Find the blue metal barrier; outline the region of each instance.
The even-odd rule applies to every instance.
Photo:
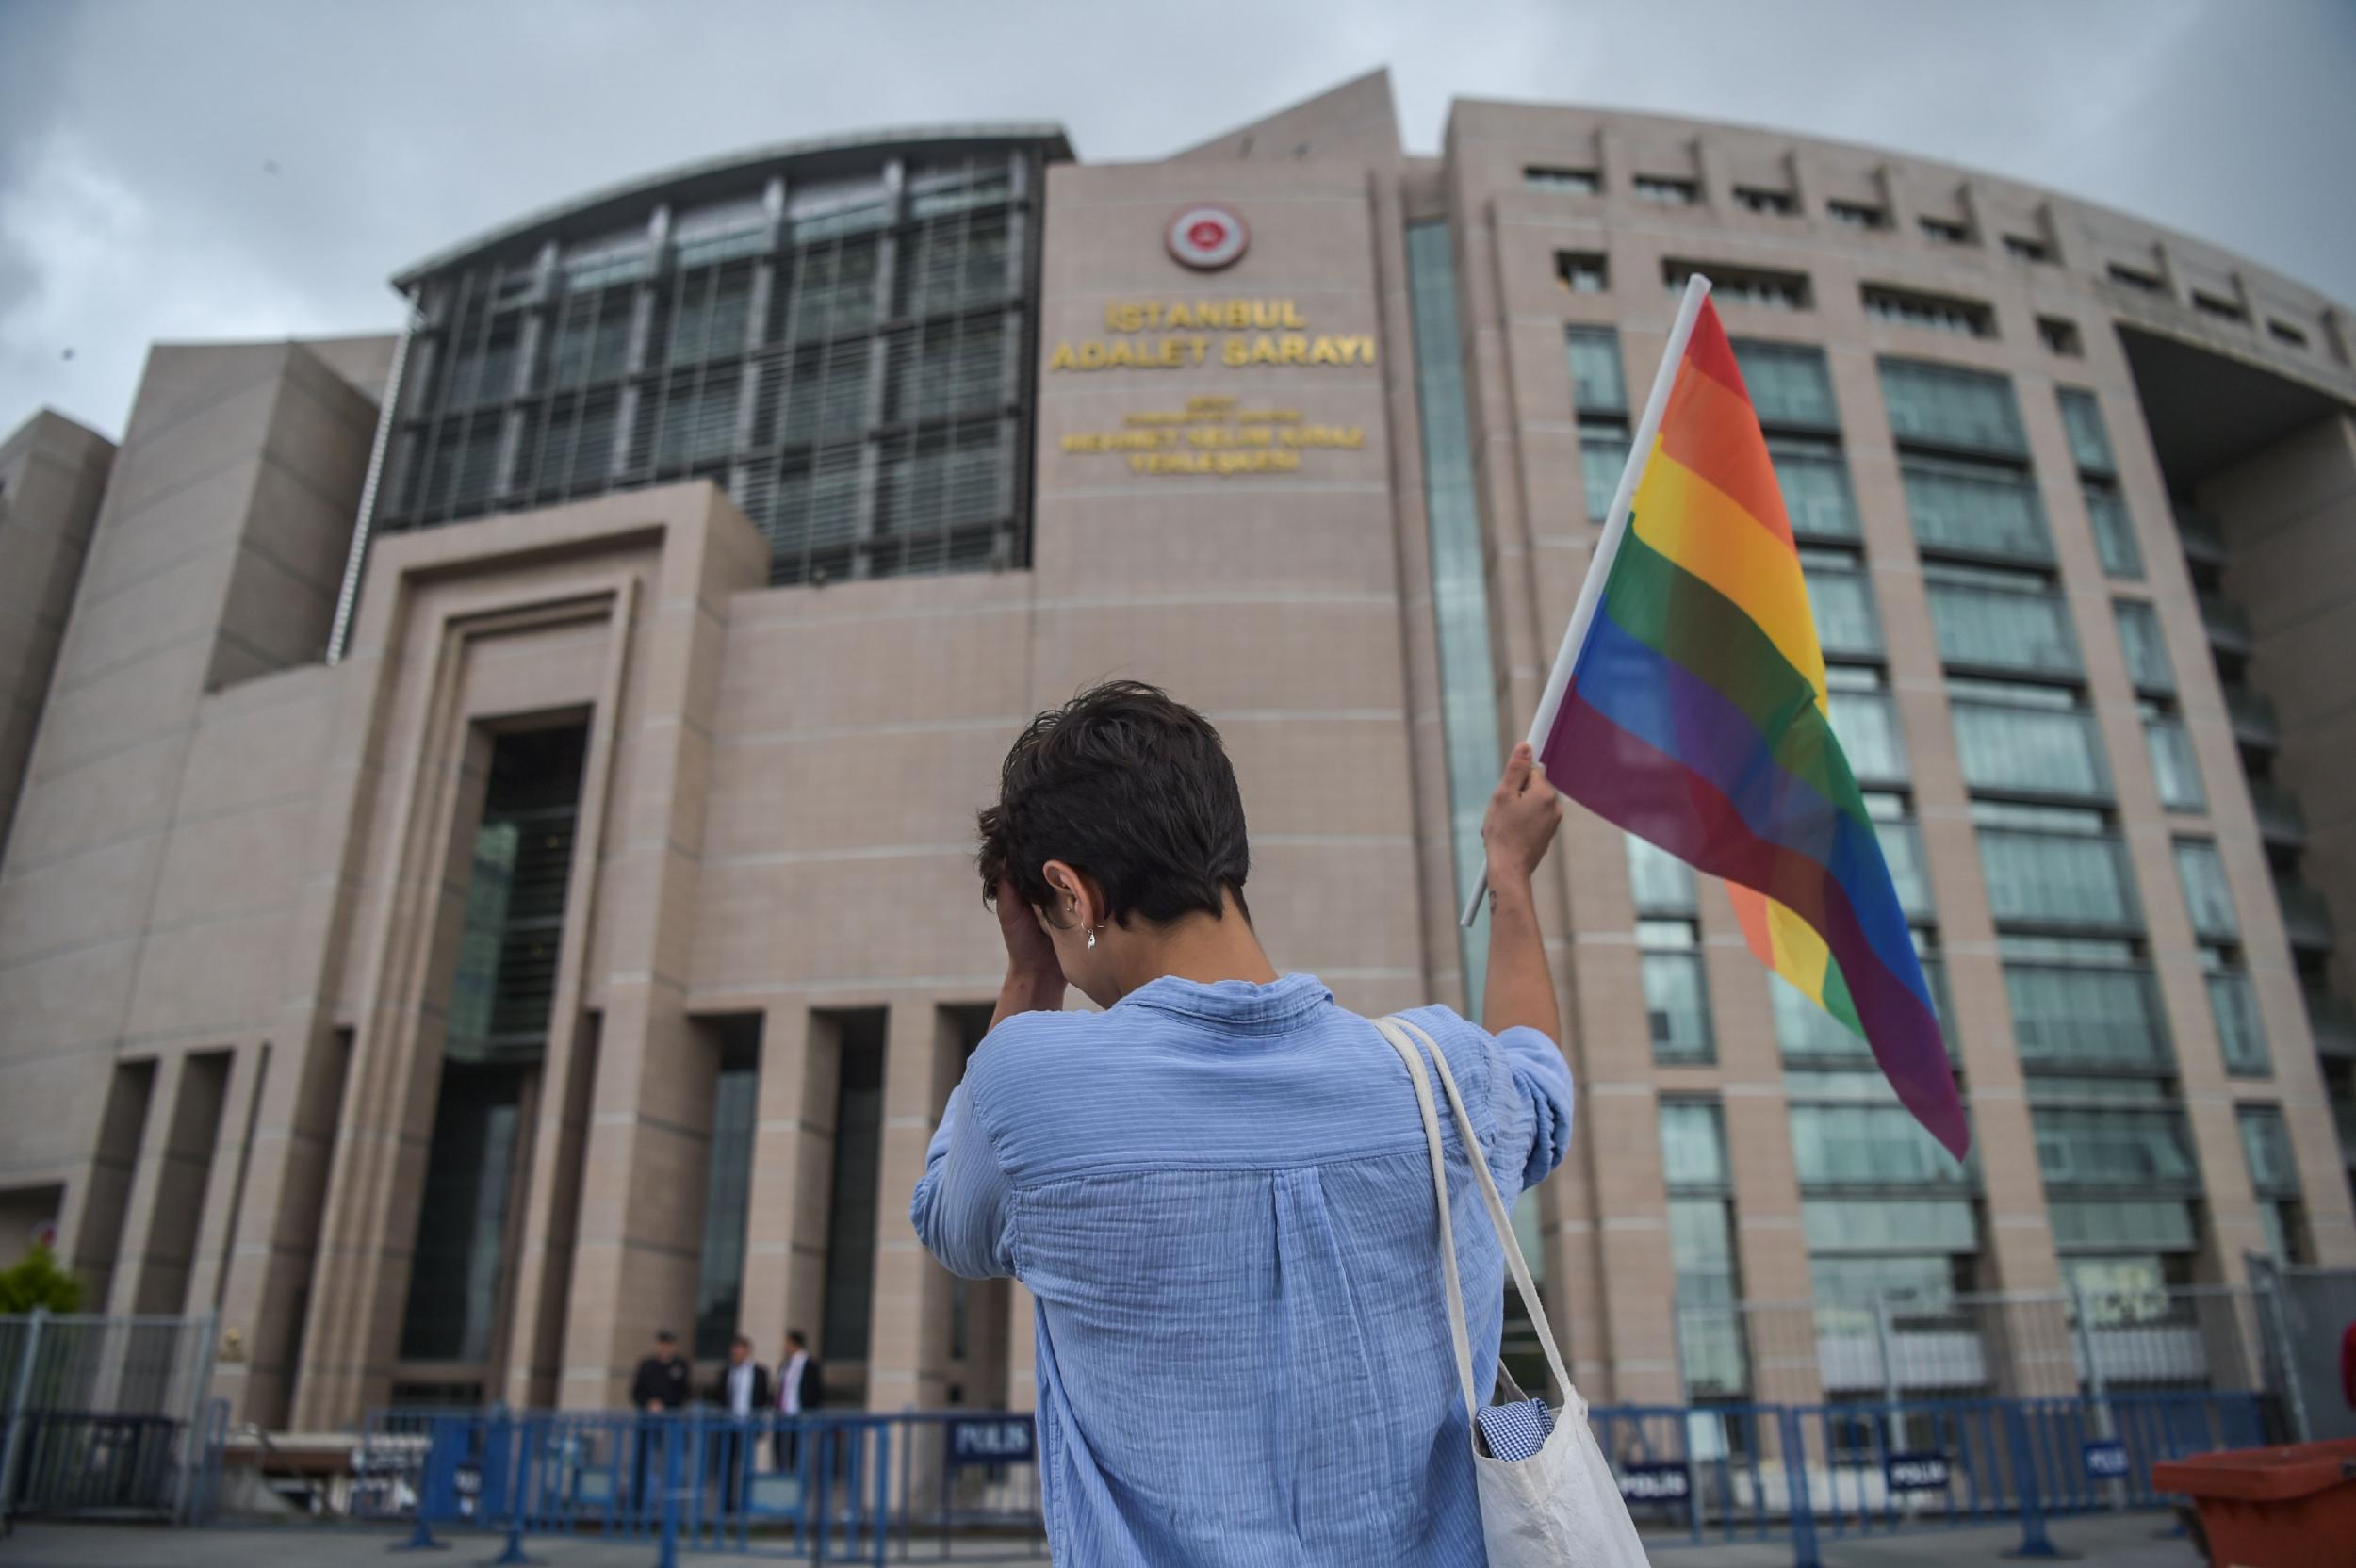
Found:
[[[975,1534],[1001,1530],[1022,1538],[1007,1548],[1028,1555],[1040,1532],[1035,1429],[1028,1415],[991,1412],[830,1413],[740,1421],[711,1412],[380,1413],[363,1437],[405,1465],[396,1497],[424,1545],[435,1531],[469,1527],[501,1533],[512,1563],[532,1536],[580,1533],[651,1543],[665,1568],[688,1552],[878,1563],[937,1553],[973,1560]],[[2048,1520],[2091,1510],[2163,1507],[2150,1478],[2154,1463],[2194,1452],[2261,1445],[2268,1435],[2256,1395],[2153,1392],[2085,1398],[1978,1398],[1797,1405],[1637,1406],[1592,1408],[1589,1419],[1651,1551],[1715,1542],[1789,1542],[1795,1568],[1816,1568],[1820,1540],[1943,1527],[2018,1524],[2021,1556],[2053,1555]]]

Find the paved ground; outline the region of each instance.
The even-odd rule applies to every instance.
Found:
[[[0,1543],[0,1563],[27,1568],[378,1568],[405,1561],[465,1568],[491,1561],[501,1544],[497,1537],[467,1533],[451,1536],[452,1548],[431,1556],[386,1555],[401,1534],[353,1527],[221,1527],[187,1530],[145,1527],[31,1523]],[[1929,1531],[1822,1544],[1824,1568],[1918,1568],[1927,1564],[1994,1568],[2019,1542],[2016,1527],[1992,1529]],[[2184,1539],[2161,1537],[2164,1516],[2140,1514],[2060,1521],[2051,1531],[2066,1554],[2090,1568],[2200,1568],[2200,1557]],[[531,1559],[550,1568],[651,1568],[656,1557],[651,1544],[612,1544],[581,1539],[534,1538],[527,1544]],[[1663,1547],[1655,1554],[1656,1568],[1787,1568],[1792,1560],[1788,1543]],[[1002,1544],[973,1543],[951,1554],[952,1562],[997,1561],[1012,1568],[1046,1568],[1045,1556],[1026,1557]],[[682,1561],[717,1568],[740,1558],[730,1552],[682,1554]],[[911,1560],[918,1565],[941,1560],[922,1542]]]

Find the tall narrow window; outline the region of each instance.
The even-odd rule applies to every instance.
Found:
[[[1643,919],[1638,923],[1641,972],[1655,1060],[1663,1064],[1694,1064],[1714,1061],[1714,1040],[1697,925],[1690,920]]]
[[[2254,1195],[2258,1200],[2270,1253],[2278,1263],[2299,1264],[2306,1261],[2303,1230],[2299,1209],[2300,1181],[2282,1110],[2274,1105],[2247,1104],[2237,1107],[2237,1120]]]
[[[885,1010],[877,1008],[820,1015],[831,1031],[840,1058],[825,1262],[821,1356],[830,1363],[863,1363],[867,1358],[873,1298],[881,1128]]]
[[[1408,247],[1427,514],[1432,555],[1433,624],[1438,658],[1456,900],[1467,899],[1485,864],[1480,828],[1502,752],[1486,602],[1485,564],[1464,375],[1449,227],[1444,220],[1409,224]],[[1467,1009],[1480,1016],[1488,929],[1485,916],[1458,934]]]
[[[573,726],[499,734],[490,744],[487,783],[462,918],[457,966],[446,1009],[441,1079],[415,1241],[399,1350],[403,1360],[483,1366],[493,1357],[510,1236],[511,1206],[526,1139],[525,1108],[547,1050],[565,916],[586,728]]]
[[[2082,388],[2063,387],[2057,395],[2099,557],[2107,575],[2123,580],[2140,580],[2144,572],[2141,549],[2119,487],[2117,466],[2096,395]]]
[[[1628,456],[1630,437],[1629,409],[1617,334],[1612,327],[1581,327],[1567,329],[1567,351],[1580,446],[1580,460],[1589,521],[1604,522]]]
[[[723,1358],[740,1326],[749,1205],[749,1185],[758,1107],[761,1018],[757,1014],[734,1016],[706,1026],[716,1037],[717,1061],[706,1188],[694,1353],[699,1361]]]
[[[1678,1340],[1687,1395],[1694,1400],[1739,1397],[1749,1386],[1742,1320],[1740,1275],[1731,1217],[1731,1190],[1720,1106],[1715,1102],[1669,1100],[1660,1105],[1659,1123],[1676,1280]]]

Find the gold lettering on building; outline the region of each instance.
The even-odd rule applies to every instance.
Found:
[[[1193,368],[1211,363],[1236,369],[1260,366],[1372,367],[1378,357],[1372,335],[1311,335],[1297,300],[1278,299],[1112,300],[1104,306],[1104,330],[1116,336],[1056,342],[1048,355],[1048,371],[1088,371],[1118,368],[1158,369]],[[1222,336],[1214,351],[1210,333],[1252,335]]]
[[[1303,450],[1363,450],[1366,440],[1363,426],[1311,423],[1296,409],[1245,406],[1234,396],[1205,395],[1190,398],[1183,409],[1137,412],[1125,416],[1121,429],[1068,433],[1061,437],[1060,451],[1073,455],[1125,455],[1132,473],[1156,476],[1291,474],[1301,472]],[[1281,357],[1286,350],[1281,336],[1270,351]],[[1314,343],[1301,351],[1314,355]]]

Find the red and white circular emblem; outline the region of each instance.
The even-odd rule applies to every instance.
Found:
[[[1184,265],[1202,270],[1214,270],[1227,266],[1241,256],[1249,241],[1249,229],[1242,220],[1228,209],[1214,204],[1189,207],[1173,216],[1166,231],[1166,244],[1172,256]]]

